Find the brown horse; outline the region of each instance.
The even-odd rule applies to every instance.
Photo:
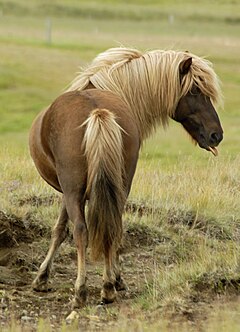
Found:
[[[136,50],[123,48],[113,48],[99,55],[75,80],[69,90],[54,101],[50,107],[39,115],[33,124],[30,135],[30,149],[32,157],[39,172],[46,182],[64,195],[60,216],[53,230],[51,246],[33,284],[35,290],[46,290],[52,262],[57,250],[67,235],[67,223],[69,218],[73,223],[73,233],[78,255],[78,271],[75,287],[74,308],[83,306],[86,302],[87,296],[85,263],[87,246],[90,245],[92,258],[96,259],[103,255],[105,264],[101,297],[103,303],[114,302],[116,291],[126,288],[120,273],[118,251],[122,236],[122,215],[125,203],[129,193],[137,162],[139,150],[144,139],[160,124],[166,126],[169,118],[179,121],[199,146],[217,155],[217,146],[224,136],[219,119],[213,105],[217,103],[221,96],[217,77],[209,62],[187,52],[163,51],[153,51],[143,54]],[[88,201],[87,217],[85,222],[85,202]]]

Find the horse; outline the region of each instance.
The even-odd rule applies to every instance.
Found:
[[[180,123],[200,147],[217,155],[217,147],[223,138],[223,130],[215,108],[221,101],[221,92],[219,80],[209,61],[188,52],[155,50],[144,52],[134,49],[121,47],[110,49],[100,54],[83,70],[77,76],[67,89],[45,110],[35,120],[31,128],[29,140],[30,152],[38,172],[47,183],[61,193],[63,198],[59,218],[53,228],[50,247],[33,283],[33,289],[40,291],[47,290],[52,263],[57,250],[68,234],[68,219],[73,222],[73,236],[77,251],[77,278],[75,284],[75,292],[72,304],[73,309],[84,307],[87,301],[86,270],[86,250],[89,245],[92,260],[104,259],[103,285],[101,291],[101,304],[114,302],[118,291],[126,289],[126,285],[121,275],[119,260],[119,251],[123,234],[122,217],[125,203],[129,194],[136,167],[140,149],[144,140],[152,134],[158,125],[166,127],[170,118]]]

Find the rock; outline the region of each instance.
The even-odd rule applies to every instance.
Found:
[[[3,310],[5,310],[7,307],[6,299],[4,298],[2,298],[0,304],[0,308]]]
[[[27,316],[27,310],[23,310],[22,312],[22,316]]]
[[[66,319],[66,323],[69,324],[70,324],[74,321],[79,318],[79,315],[74,309],[68,316]]]
[[[100,304],[96,306],[96,315],[100,316],[102,314],[106,312],[106,306],[102,304]]]
[[[28,316],[22,316],[21,319],[21,321],[27,323],[25,322],[29,322],[33,320],[33,318]]]

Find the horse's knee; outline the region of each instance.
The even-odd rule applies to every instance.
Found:
[[[85,243],[87,246],[88,238],[88,232],[87,227],[85,223],[86,222],[80,222],[82,223],[77,222],[79,223],[75,223],[74,226],[73,236],[76,243],[77,245],[80,239],[81,243]]]
[[[84,222],[76,222],[74,225],[74,232],[78,233],[79,234],[83,234],[87,232],[87,230],[86,223]]]

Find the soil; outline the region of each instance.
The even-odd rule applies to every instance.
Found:
[[[13,318],[25,331],[35,331],[39,323],[40,318],[46,319],[54,330],[61,326],[70,312],[70,303],[74,293],[74,284],[77,273],[76,258],[76,252],[71,234],[66,240],[59,251],[54,262],[54,266],[50,280],[50,292],[36,292],[32,290],[31,285],[39,267],[45,256],[48,248],[51,231],[49,227],[29,216],[23,220],[13,215],[8,215],[1,211],[0,212],[0,329],[11,325]],[[118,325],[120,319],[135,320],[135,313],[131,310],[136,298],[140,298],[146,291],[147,283],[153,281],[156,258],[155,246],[169,240],[149,228],[138,225],[138,227],[129,226],[125,233],[122,256],[123,275],[129,289],[118,293],[117,301],[105,307],[99,305],[103,266],[101,262],[96,264],[87,260],[88,306],[79,312],[78,327],[84,331],[106,330]],[[198,320],[200,313],[199,306],[194,299],[187,307],[181,309],[181,318],[191,323]],[[127,207],[128,212],[149,213],[142,205],[140,211],[135,205]],[[44,199],[41,203],[34,197],[28,204],[45,204]],[[152,318],[145,316],[149,321],[154,320],[154,314]],[[48,198],[50,205],[53,200]],[[21,205],[27,202],[21,201]]]
[[[54,266],[51,276],[49,292],[34,292],[30,286],[47,251],[51,234],[51,229],[31,217],[27,217],[23,220],[13,215],[8,215],[0,211],[0,321],[1,327],[8,326],[13,318],[27,330],[35,330],[40,318],[47,319],[53,328],[60,326],[71,311],[70,303],[74,293],[74,284],[77,273],[77,260],[75,248],[71,234],[60,249],[54,262]],[[109,305],[105,308],[97,305],[100,299],[103,266],[102,262],[94,263],[87,260],[88,307],[80,313],[81,318],[79,325],[86,330],[97,329],[103,326],[111,326],[115,324],[120,313],[128,311],[135,298],[141,295],[144,289],[146,277],[151,274],[154,263],[153,255],[154,245],[165,239],[157,236],[153,237],[148,228],[140,227],[136,229],[128,229],[124,240],[122,260],[124,278],[129,288],[128,291],[119,292],[117,300],[114,304]],[[45,201],[41,202],[34,197],[31,201],[21,201],[20,204],[45,204]],[[49,204],[53,201],[49,198]]]

